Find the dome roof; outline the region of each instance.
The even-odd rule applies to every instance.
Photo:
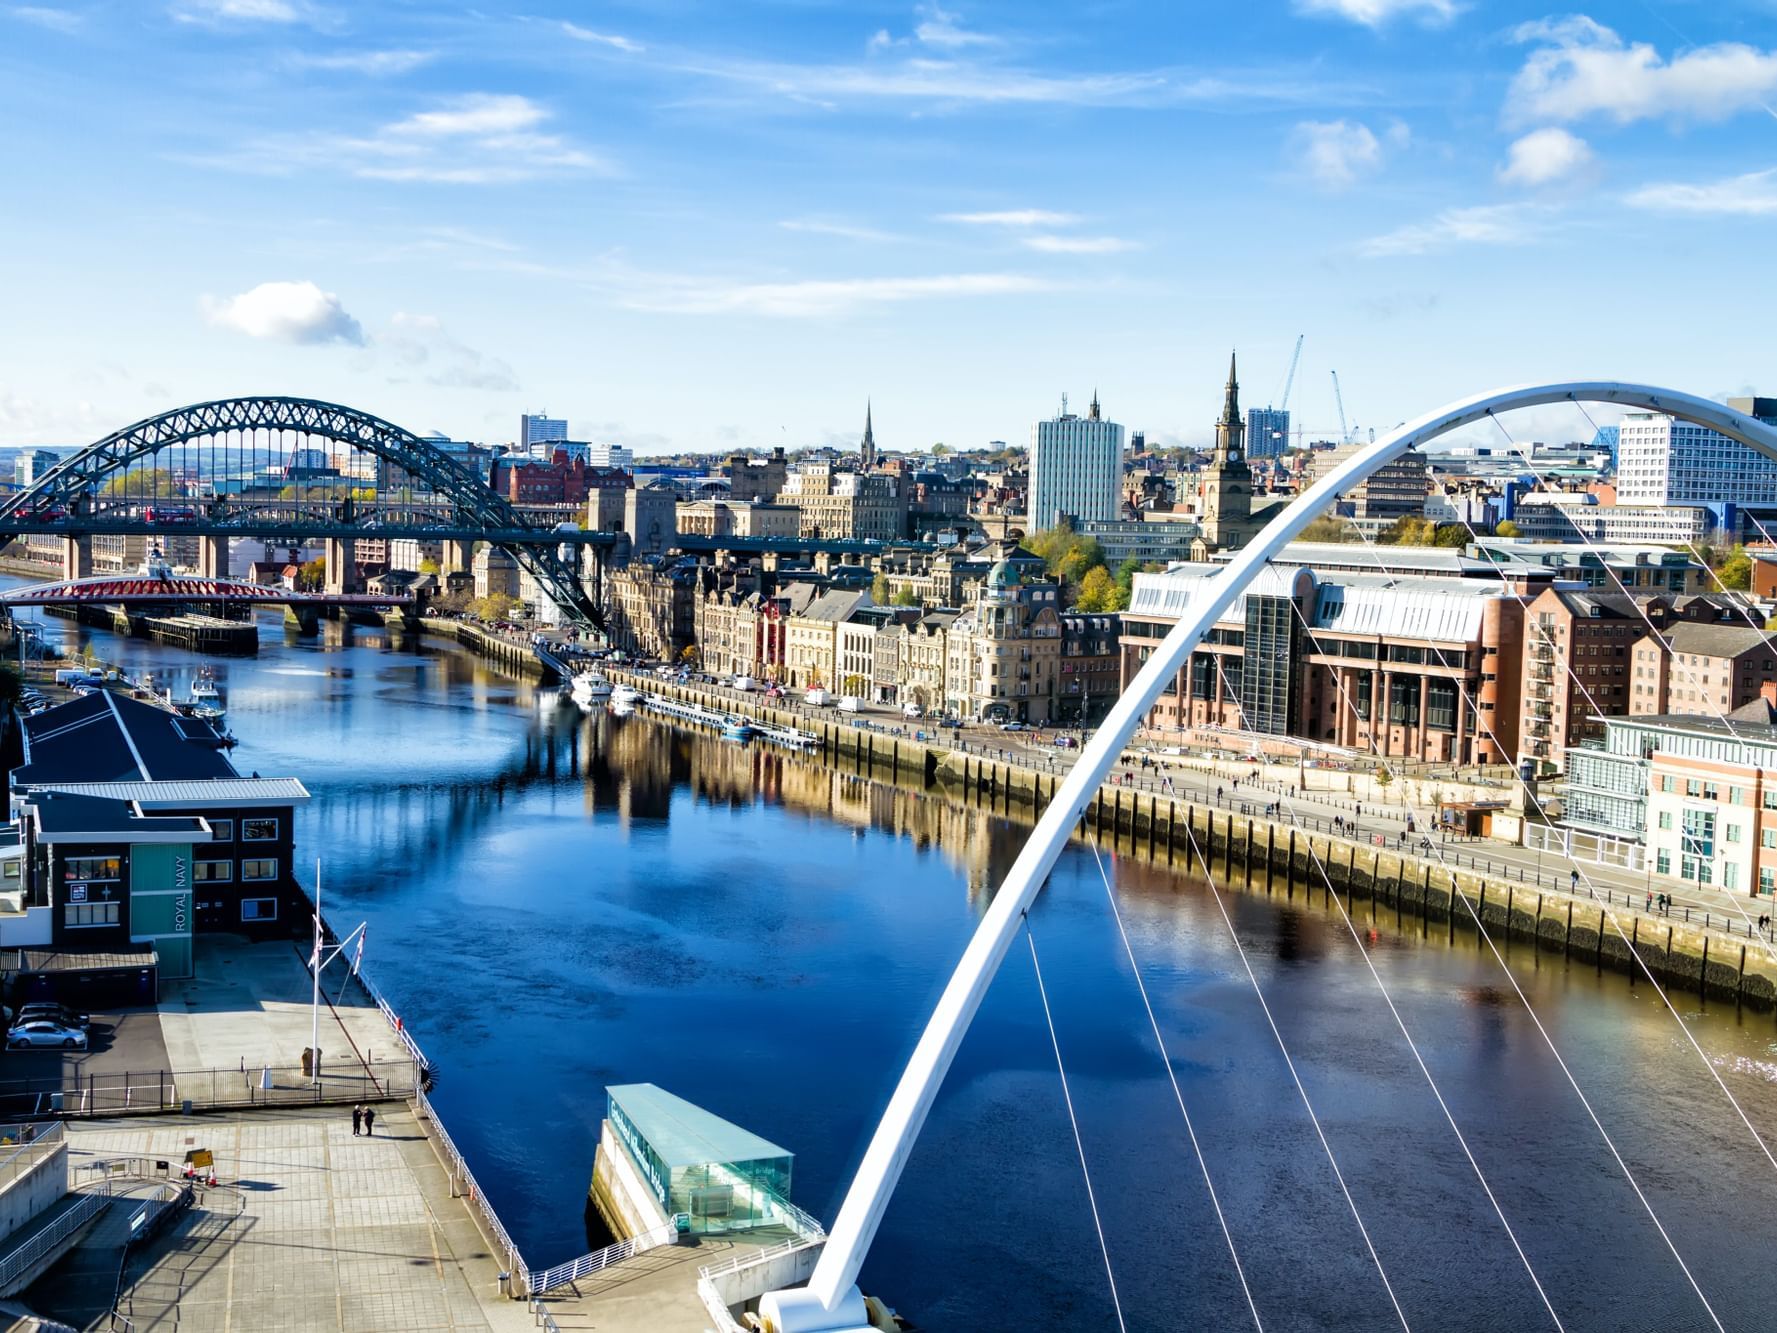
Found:
[[[987,585],[990,590],[1000,590],[1014,588],[1020,585],[1021,579],[1018,569],[1002,558],[993,565],[988,576]]]

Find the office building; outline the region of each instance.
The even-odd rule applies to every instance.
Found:
[[[606,443],[591,443],[586,446],[586,462],[599,468],[616,469],[633,472],[635,465],[634,451],[625,446]]]
[[[1289,449],[1290,414],[1286,409],[1256,408],[1248,409],[1246,431],[1247,454],[1252,458],[1274,457]]]
[[[1085,418],[1067,412],[1064,398],[1062,414],[1033,426],[1027,513],[1028,526],[1032,532],[1052,528],[1064,514],[1079,520],[1107,520],[1119,517],[1123,462],[1124,427],[1102,419],[1096,393]]]
[[[1622,505],[1689,505],[1731,502],[1741,505],[1777,505],[1777,461],[1708,428],[1650,411],[1626,414],[1619,426],[1617,500]],[[1770,424],[1777,424],[1777,398],[1737,398],[1728,400],[1728,406]]]
[[[551,418],[544,414],[522,414],[520,429],[517,440],[518,452],[529,454],[538,445],[549,445],[568,440],[568,424],[566,419]]]

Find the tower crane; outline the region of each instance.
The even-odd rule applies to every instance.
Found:
[[[1299,334],[1296,342],[1279,405],[1279,411],[1287,411],[1288,403],[1299,361],[1305,335]]]
[[[1344,408],[1339,380],[1335,369],[1330,372],[1334,389],[1340,422],[1340,441],[1342,445],[1351,443],[1351,437]]]

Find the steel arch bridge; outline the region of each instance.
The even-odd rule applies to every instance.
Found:
[[[1449,404],[1401,426],[1351,455],[1269,522],[1182,610],[1178,622],[1151,652],[1056,791],[965,948],[905,1068],[866,1149],[806,1286],[766,1293],[759,1312],[784,1333],[855,1333],[867,1324],[856,1277],[945,1075],[1022,922],[1094,794],[1161,693],[1184,669],[1202,638],[1265,565],[1345,492],[1419,444],[1510,410],[1568,402],[1598,402],[1651,410],[1713,429],[1777,461],[1777,428],[1695,395],[1630,382],[1579,381],[1496,390]]]
[[[227,508],[214,489],[219,478],[264,472],[267,459],[307,457],[300,444],[284,447],[285,438],[324,440],[369,454],[427,496],[426,504],[444,526],[480,535],[510,553],[566,615],[600,625],[603,619],[572,566],[538,528],[474,473],[425,438],[367,412],[317,400],[283,396],[257,396],[216,400],[174,409],[123,428],[72,455],[29,486],[0,500],[0,533],[8,535],[83,527],[110,514],[139,524],[142,506],[190,499],[189,486],[210,486],[211,504]],[[287,508],[309,510],[348,537],[356,516],[354,495],[338,496],[339,477],[328,486],[291,484],[300,496]],[[301,479],[304,468],[286,461],[284,475]],[[147,483],[131,488],[131,480],[145,477]]]

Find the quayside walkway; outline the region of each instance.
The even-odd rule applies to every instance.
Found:
[[[71,1180],[103,1176],[106,1163],[125,1157],[152,1170],[156,1162],[183,1163],[187,1150],[208,1148],[214,1155],[219,1187],[199,1187],[194,1205],[168,1232],[131,1256],[120,1289],[118,1328],[206,1333],[210,1330],[294,1330],[354,1333],[389,1330],[472,1330],[476,1333],[535,1330],[534,1315],[499,1291],[499,1266],[461,1199],[452,1198],[444,1170],[412,1112],[400,1103],[383,1103],[374,1136],[353,1138],[349,1114],[339,1107],[285,1108],[203,1116],[138,1116],[68,1122]],[[82,1289],[53,1269],[23,1294],[22,1303],[49,1318],[83,1301]]]

